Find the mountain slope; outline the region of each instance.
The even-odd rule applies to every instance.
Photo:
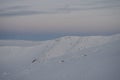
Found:
[[[17,41],[0,41],[0,44],[2,44],[2,46],[0,46],[0,66],[1,64],[0,71],[0,80],[119,80],[120,78],[119,76],[120,72],[120,48],[119,50],[120,44],[120,35],[118,34],[119,35],[105,36],[89,36],[85,37],[71,36],[67,36],[53,40],[43,41],[37,42]]]

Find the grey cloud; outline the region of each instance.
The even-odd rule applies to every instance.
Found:
[[[23,5],[21,6],[15,6],[4,8],[0,9],[0,12],[11,10],[17,10],[27,8],[29,8],[29,6]]]
[[[0,0],[0,4],[7,3],[16,2],[21,0]]]
[[[50,13],[49,14],[54,12],[50,12],[40,11],[31,11],[27,10],[29,11],[16,11],[5,13],[0,13],[0,16],[4,16],[2,17],[7,16],[21,16],[28,15],[41,14],[46,14]]]
[[[100,9],[106,9],[111,8],[120,7],[120,0],[100,0],[102,1],[98,0],[99,1],[95,0],[97,1],[93,1],[86,3],[80,3],[79,5],[79,3],[76,5],[72,5],[70,4],[65,6],[61,8],[58,8],[58,11],[69,11],[67,12],[76,11],[87,10]],[[76,6],[77,6],[77,7],[76,8]]]
[[[120,0],[95,0],[93,1],[89,2],[91,1],[85,2],[84,0],[84,3],[80,3],[80,2],[76,4],[71,4],[73,3],[68,4],[64,4],[66,5],[60,7],[59,5],[59,7],[53,6],[57,8],[53,8],[49,10],[50,9],[44,10],[40,10],[42,9],[33,10],[36,9],[31,7],[36,7],[36,5],[32,5],[30,6],[26,5],[14,6],[14,5],[10,7],[0,9],[0,16],[16,16],[27,15],[42,14],[48,14],[63,13],[75,11],[87,10],[96,9],[113,8],[111,7],[120,7]],[[50,6],[49,4],[48,6]]]
[[[58,8],[58,11],[66,11],[70,12],[71,11],[75,11],[88,10],[99,9],[112,8],[116,7],[120,7],[120,5],[104,5],[102,6],[95,6],[80,8],[82,7],[70,7]]]
[[[35,11],[26,10],[30,8],[30,6],[23,5],[21,6],[13,6],[0,9],[0,16],[13,16],[26,15],[35,14],[39,12]]]
[[[13,7],[9,7],[0,9],[0,15],[1,17],[10,16],[21,16],[28,15],[41,14],[50,14],[59,13],[57,12],[61,13],[56,9],[57,10],[43,10],[45,11],[41,10],[32,10],[31,7],[33,6],[11,6]]]

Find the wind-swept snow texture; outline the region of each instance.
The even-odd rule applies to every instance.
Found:
[[[38,42],[32,41],[18,41],[0,40],[0,80],[120,80],[120,34],[116,35],[108,36],[89,36],[85,37],[73,36],[67,36],[59,38],[53,40],[43,41],[36,41]]]

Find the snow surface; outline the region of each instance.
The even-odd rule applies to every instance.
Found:
[[[120,34],[116,34],[118,35],[106,36],[88,36],[84,37],[76,36],[67,36],[59,38],[53,40],[43,41],[33,41],[13,40],[0,40],[0,80],[120,80]]]

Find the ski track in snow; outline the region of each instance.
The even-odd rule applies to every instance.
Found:
[[[119,74],[120,74],[120,48],[119,50],[120,44],[120,34],[116,34],[118,35],[106,36],[89,36],[85,37],[73,36],[67,36],[59,38],[53,40],[43,41],[34,41],[14,40],[0,40],[0,80],[120,80]],[[33,63],[31,61],[35,60]]]

